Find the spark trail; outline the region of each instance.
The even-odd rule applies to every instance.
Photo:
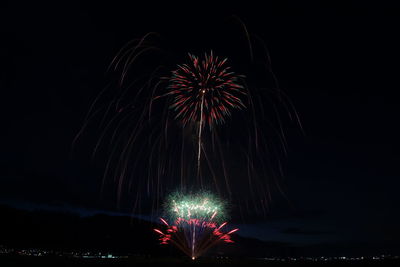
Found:
[[[203,115],[204,99],[204,95],[205,91],[203,89],[202,94],[201,104],[200,117],[200,122],[198,134],[198,147],[197,164],[197,176],[199,176],[200,172],[201,154],[202,137],[203,119]]]
[[[170,107],[176,112],[175,119],[181,120],[184,126],[191,122],[199,122],[198,136],[197,140],[198,144],[197,155],[197,175],[199,176],[201,164],[202,136],[204,125],[208,124],[210,130],[217,124],[221,124],[225,122],[226,118],[231,115],[231,109],[239,109],[246,108],[241,98],[246,95],[244,87],[240,82],[240,78],[244,78],[244,76],[234,74],[227,65],[227,58],[221,60],[218,56],[214,56],[212,50],[208,56],[207,52],[202,60],[199,57],[189,54],[189,63],[178,65],[177,69],[172,71],[172,75],[169,79],[169,87],[170,91],[164,95],[169,95],[173,97]]]

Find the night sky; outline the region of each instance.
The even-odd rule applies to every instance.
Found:
[[[80,128],[92,100],[108,82],[107,67],[117,52],[125,43],[150,31],[154,31],[179,44],[178,50],[186,47],[185,39],[205,38],[208,47],[213,37],[229,17],[234,14],[241,18],[249,29],[264,41],[270,52],[272,67],[281,87],[290,97],[300,116],[304,133],[294,124],[285,128],[288,138],[288,152],[283,161],[285,196],[276,194],[266,218],[250,218],[246,221],[237,221],[243,235],[268,240],[300,244],[359,243],[374,244],[381,247],[390,247],[400,243],[400,218],[398,206],[400,202],[399,105],[399,12],[398,8],[359,1],[341,5],[312,2],[297,4],[281,1],[277,4],[224,3],[172,5],[138,4],[133,1],[111,1],[107,4],[66,1],[37,2],[16,0],[0,6],[0,79],[1,97],[0,202],[17,207],[44,207],[61,210],[67,208],[85,213],[98,210],[129,212],[116,209],[115,198],[99,198],[103,162],[90,160],[90,147],[82,144],[71,153],[72,140]]]

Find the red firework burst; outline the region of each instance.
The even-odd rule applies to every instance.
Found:
[[[226,222],[218,226],[217,222],[198,219],[188,219],[178,218],[173,225],[169,225],[164,219],[160,218],[161,220],[167,227],[165,233],[158,229],[153,230],[160,235],[159,239],[161,244],[168,244],[170,243],[174,245],[194,260],[197,258],[210,248],[221,242],[228,243],[235,243],[231,239],[231,234],[239,230],[240,229],[234,229],[228,232],[223,232],[221,229],[228,223]]]
[[[177,69],[172,71],[172,75],[169,79],[170,84],[168,88],[172,90],[166,94],[173,96],[172,104],[169,106],[177,112],[175,119],[180,119],[185,126],[189,122],[201,121],[201,124],[206,123],[211,127],[216,123],[223,123],[226,117],[231,115],[230,109],[240,109],[246,107],[241,99],[246,94],[243,85],[240,84],[240,79],[245,76],[235,74],[226,63],[228,58],[220,59],[211,52],[209,56],[206,52],[203,60],[189,53],[190,63],[179,65]]]

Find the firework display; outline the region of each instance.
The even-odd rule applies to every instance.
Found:
[[[222,242],[227,243],[233,243],[230,235],[240,229],[235,228],[227,232],[223,231],[227,224],[224,220],[226,216],[226,210],[225,203],[211,194],[207,193],[201,193],[193,195],[185,195],[176,193],[169,196],[165,205],[165,209],[168,219],[173,223],[169,224],[164,218],[159,218],[167,230],[153,229],[160,237],[159,239],[161,244],[172,244],[181,250],[194,260],[210,248],[217,244]]]
[[[175,119],[180,119],[185,126],[189,122],[200,122],[200,127],[206,124],[212,127],[212,125],[224,122],[226,117],[231,114],[230,109],[240,109],[246,107],[241,99],[245,93],[244,88],[238,81],[245,76],[237,75],[231,71],[229,66],[227,66],[227,58],[221,60],[218,56],[214,56],[212,50],[209,56],[206,52],[203,59],[189,53],[190,62],[186,64],[178,65],[178,68],[172,72],[172,76],[169,81],[169,89],[172,90],[166,94],[173,98],[170,108],[174,109],[176,113]]]
[[[194,48],[185,61],[177,60],[188,52],[159,47],[159,33],[149,32],[141,38],[135,39],[123,46],[112,61],[109,69],[117,72],[117,78],[96,97],[76,138],[74,144],[93,121],[98,123],[99,139],[94,141],[94,154],[105,155],[106,161],[102,188],[113,188],[118,199],[117,206],[123,202],[121,196],[125,194],[125,201],[135,212],[145,206],[147,213],[156,214],[162,205],[159,200],[164,198],[167,190],[177,190],[185,193],[207,190],[227,199],[243,212],[251,211],[260,214],[266,212],[274,191],[283,193],[278,181],[282,172],[280,158],[286,151],[286,143],[280,111],[284,111],[290,118],[299,122],[297,114],[288,98],[279,88],[269,62],[269,54],[264,44],[252,39],[244,24],[238,20],[245,37],[245,45],[250,53],[249,59],[244,52],[229,50],[229,43],[222,49],[205,53]],[[226,208],[224,202],[211,194],[175,194],[169,196],[163,207],[168,216],[161,220],[167,230],[156,229],[162,244],[170,243],[175,245],[191,257],[196,258],[213,245],[220,242],[231,242],[230,234],[238,230],[223,232],[227,222],[224,218]],[[272,81],[273,85],[269,87],[267,83]],[[275,100],[282,104],[276,106]]]

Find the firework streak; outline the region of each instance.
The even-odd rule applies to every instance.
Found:
[[[181,199],[176,200],[174,196],[170,197],[170,201],[166,205],[169,210],[170,215],[173,220],[172,226],[165,219],[160,218],[161,222],[167,227],[164,232],[158,229],[153,230],[160,235],[159,239],[161,244],[173,244],[194,260],[211,247],[221,242],[229,243],[233,243],[230,235],[240,229],[234,229],[228,232],[224,232],[223,229],[228,223],[224,221],[221,225],[217,222],[224,217],[224,205],[217,199],[209,195],[204,194],[195,196],[177,196]]]
[[[245,107],[240,97],[246,94],[243,86],[239,84],[239,78],[245,77],[236,74],[230,70],[230,67],[226,65],[227,58],[223,59],[213,55],[212,50],[209,56],[206,53],[203,60],[189,53],[190,62],[187,64],[178,65],[178,68],[172,72],[172,76],[169,80],[169,91],[166,95],[174,97],[170,106],[176,113],[175,119],[181,120],[185,126],[190,122],[199,123],[198,128],[198,145],[197,158],[198,172],[200,169],[202,130],[206,123],[211,129],[213,125],[225,122],[225,118],[231,114],[230,109],[240,109]]]

